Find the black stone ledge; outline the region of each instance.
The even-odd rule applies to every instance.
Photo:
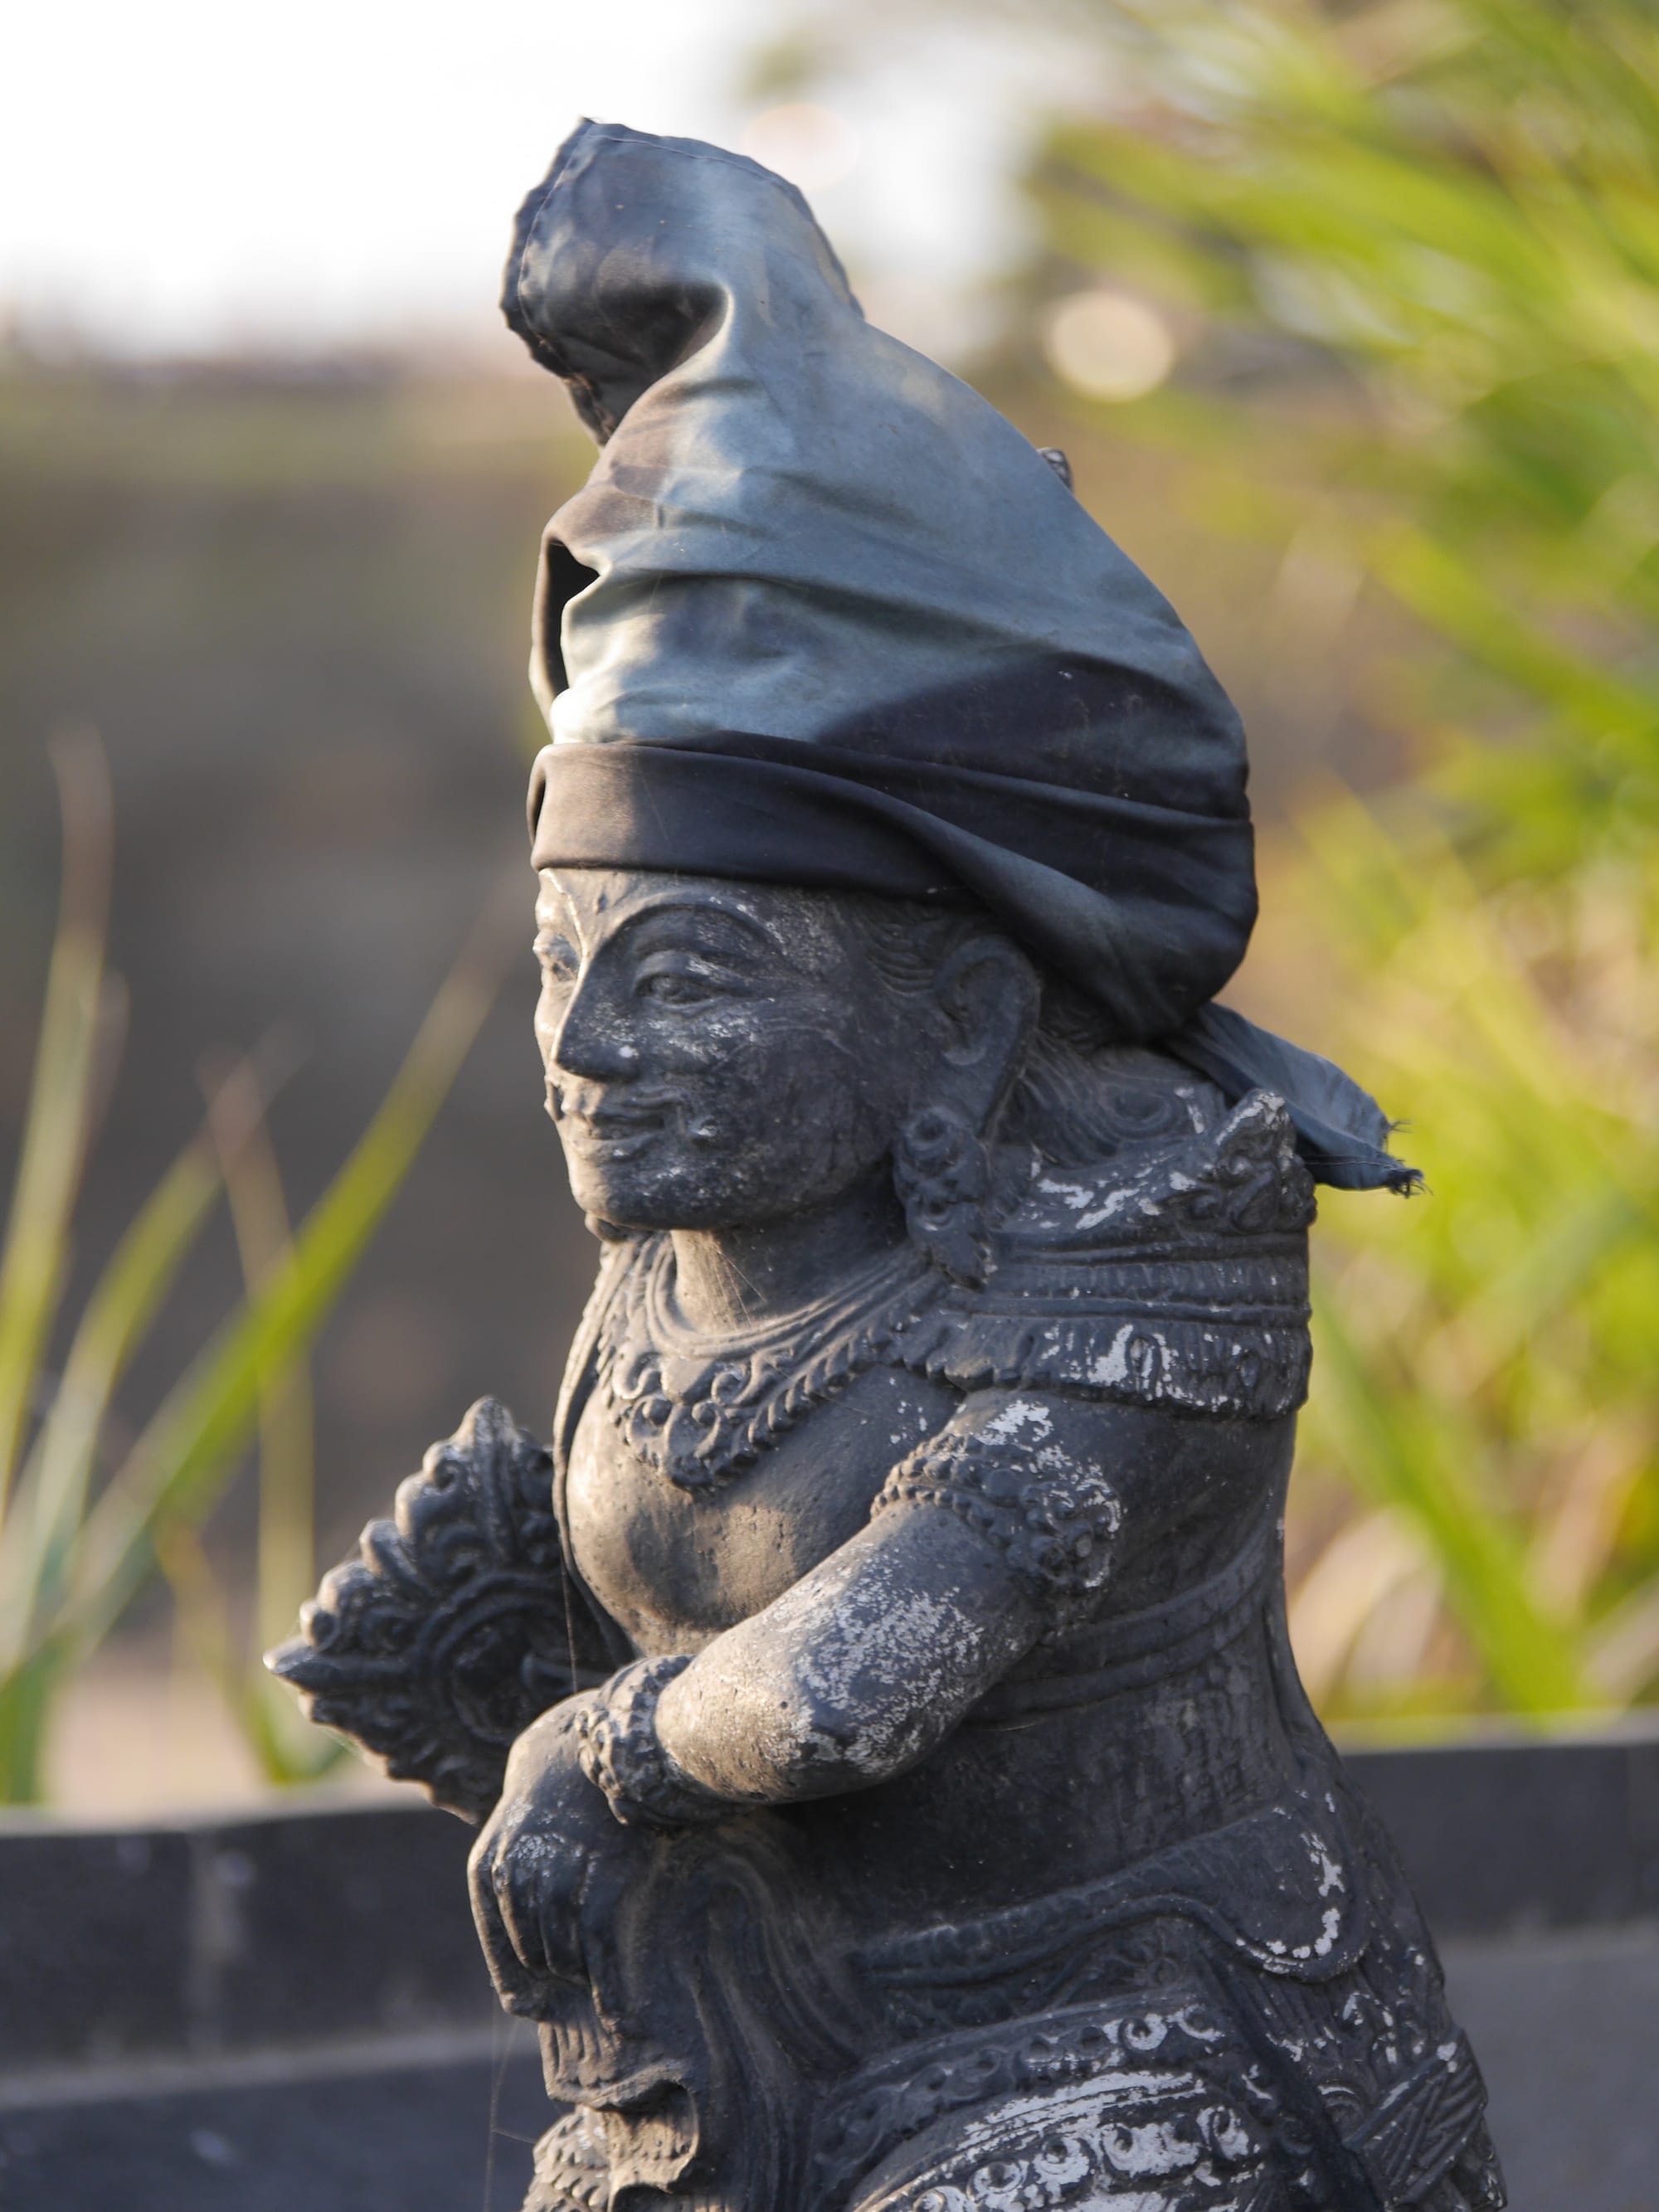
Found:
[[[530,2177],[530,2145],[550,2122],[534,2038],[526,2024],[499,2016],[491,2028],[313,2043],[300,2050],[182,2062],[79,2069],[61,2076],[0,2077],[0,2205],[7,2212],[89,2212],[94,2206],[130,2212],[515,2212]]]
[[[471,1919],[464,1870],[473,1830],[415,1801],[404,1806],[286,1809],[222,1823],[195,1822],[128,1830],[72,1828],[27,1814],[0,1815],[0,2081],[21,2070],[185,2055],[198,2057],[357,2034],[404,2035],[428,2028],[482,2027],[499,2016]]]
[[[216,2057],[358,2036],[402,2037],[444,2029],[480,2030],[498,2015],[471,1925],[463,1872],[472,1830],[413,1800],[408,1806],[337,1807],[128,1830],[72,1828],[30,1814],[0,1815],[0,2082],[47,2069]],[[1437,1936],[1452,1939],[1616,1925],[1659,1917],[1659,1728],[1546,1743],[1509,1740],[1425,1748],[1349,1751],[1348,1763],[1394,1835]]]
[[[1613,1926],[1659,1917],[1659,1727],[1647,1718],[1592,1737],[1517,1740],[1511,1736],[1445,1746],[1344,1751],[1345,1762],[1373,1803],[1395,1840],[1437,1938],[1499,1937],[1546,1930]]]

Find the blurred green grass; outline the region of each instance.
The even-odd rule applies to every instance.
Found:
[[[64,829],[64,890],[32,1079],[29,1109],[0,1257],[0,1802],[33,1802],[43,1795],[50,1731],[63,1687],[115,1626],[160,1563],[167,1568],[186,1626],[270,1783],[310,1780],[332,1762],[331,1747],[302,1730],[224,1625],[224,1606],[195,1541],[258,1425],[261,1468],[258,1630],[283,1626],[311,1591],[314,1571],[307,1353],[410,1169],[494,1000],[504,966],[508,913],[500,900],[444,983],[380,1109],[295,1235],[289,1235],[274,1164],[263,1136],[264,1100],[254,1066],[244,1061],[217,1086],[205,1133],[187,1145],[141,1206],[70,1325],[60,1372],[48,1372],[46,1355],[58,1328],[76,1203],[98,1120],[100,1058],[108,1054],[105,960],[112,841],[111,800],[101,747],[80,732],[56,745]],[[247,1291],[101,1480],[113,1401],[132,1357],[152,1327],[222,1187],[228,1189],[243,1248]]]
[[[1409,1728],[1486,1711],[1551,1720],[1651,1698],[1659,1687],[1659,21],[1623,0],[1393,0],[1362,8],[1129,0],[1071,10],[1077,33],[1111,54],[1111,96],[1053,121],[1030,180],[1044,246],[1032,283],[1052,295],[1094,283],[1149,303],[1180,339],[1175,379],[1127,407],[1067,403],[1082,437],[1148,438],[1175,458],[1194,513],[1206,501],[1278,551],[1286,582],[1350,575],[1336,636],[1379,599],[1409,617],[1413,633],[1349,673],[1373,716],[1401,737],[1408,772],[1360,804],[1342,790],[1314,789],[1264,851],[1265,927],[1242,987],[1256,1007],[1340,1058],[1413,1126],[1401,1141],[1434,1194],[1406,1208],[1333,1198],[1317,1237],[1316,1366],[1291,1534],[1297,1649],[1328,1717]]]

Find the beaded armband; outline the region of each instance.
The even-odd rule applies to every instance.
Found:
[[[911,1504],[937,1506],[953,1512],[994,1546],[1048,1611],[1066,1620],[1084,1611],[1109,1575],[1113,1539],[1121,1519],[1122,1505],[1097,1464],[1074,1457],[1054,1437],[1052,1414],[1040,1399],[1011,1395],[983,1426],[946,1428],[896,1466],[874,1504],[875,1512]]]
[[[713,1824],[730,1816],[735,1809],[729,1802],[678,1771],[662,1747],[656,1731],[656,1709],[663,1691],[692,1662],[689,1655],[676,1655],[635,1662],[617,1674],[579,1717],[579,1760],[585,1777],[605,1795],[614,1815],[623,1826],[669,1828]]]

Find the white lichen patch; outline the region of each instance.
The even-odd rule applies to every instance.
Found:
[[[1031,1445],[1041,1442],[1051,1433],[1053,1424],[1050,1411],[1038,1401],[1012,1397],[981,1426],[979,1433],[991,1443]]]
[[[1331,1856],[1322,1839],[1310,1834],[1305,1838],[1315,1872],[1318,1878],[1319,1893],[1326,1897],[1334,1890],[1344,1890],[1347,1885],[1341,1865]]]
[[[948,1597],[914,1587],[900,1572],[889,1577],[867,1565],[856,1592],[844,1592],[828,1622],[820,1616],[816,1632],[801,1642],[794,1671],[794,1694],[787,1702],[775,1754],[787,1765],[806,1756],[844,1763],[863,1776],[878,1777],[909,1754],[929,1717],[949,1711],[982,1649],[981,1632]]]
[[[1063,1204],[1074,1210],[1080,1210],[1089,1205],[1097,1194],[1091,1187],[1064,1182],[1047,1176],[1038,1180],[1036,1188],[1045,1194],[1059,1198]]]
[[[1340,1939],[1342,1917],[1340,1908],[1330,1907],[1322,1915],[1322,1932],[1311,1944],[1288,1945],[1281,1939],[1271,1939],[1265,1948],[1275,1956],[1302,1961],[1328,1956]]]
[[[1133,1333],[1133,1325],[1127,1323],[1120,1328],[1107,1350],[1096,1357],[1088,1371],[1091,1382],[1103,1387],[1120,1385],[1128,1379],[1129,1372],[1127,1350]]]
[[[1079,1215],[1076,1226],[1082,1231],[1093,1230],[1112,1220],[1127,1209],[1133,1206],[1144,1213],[1157,1212],[1155,1202],[1140,1196],[1133,1187],[1123,1187],[1110,1192],[1101,1204]]]

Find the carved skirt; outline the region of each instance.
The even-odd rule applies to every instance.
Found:
[[[1083,2212],[1106,2206],[1164,2212],[1497,2212],[1506,2200],[1483,2118],[1484,2090],[1472,2052],[1447,2014],[1437,1961],[1407,1893],[1376,1856],[1364,1811],[1330,1790],[1293,1796],[1111,1878],[960,1923],[852,1943],[845,1910],[805,1911],[797,1843],[766,1814],[714,1834],[668,1839],[605,1948],[623,1979],[535,2007],[549,2030],[550,2083],[574,2106],[542,2140],[527,2212],[600,2212],[614,2203],[683,2212]],[[633,2042],[628,2021],[650,2021],[649,2036]]]

